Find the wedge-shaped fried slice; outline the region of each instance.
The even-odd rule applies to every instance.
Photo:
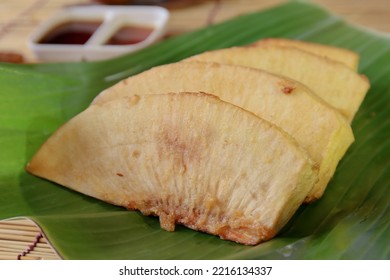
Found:
[[[292,138],[272,124],[259,118],[253,114],[210,95],[185,93],[140,96],[118,99],[99,105],[93,105],[64,125],[47,140],[26,167],[29,172],[105,201],[131,209],[137,209],[147,215],[158,215],[163,229],[174,230],[176,223],[195,229],[218,235],[223,238],[247,244],[255,244],[273,237],[295,212],[317,179],[316,171],[310,159]]]
[[[339,162],[347,149],[354,139],[350,125],[340,113],[314,94],[306,87],[289,79],[256,69],[231,65],[222,65],[217,63],[189,62],[182,62],[175,64],[160,66],[130,78],[119,83],[98,95],[93,103],[101,104],[116,98],[137,94],[146,94],[164,92],[178,92],[199,90],[212,93],[227,101],[243,108],[275,124],[291,135],[306,150],[310,156],[319,166],[319,180],[307,197],[306,202],[313,201],[321,197]]]
[[[369,86],[368,80],[359,75],[344,65],[295,48],[282,47],[276,46],[269,47],[255,46],[249,46],[247,47],[236,47],[206,52],[187,59],[187,61],[207,61],[239,65],[263,69],[267,71],[286,76],[296,80],[306,85],[318,95],[332,106],[339,110],[351,122],[364,98]]]
[[[326,45],[297,40],[294,40],[282,38],[266,38],[268,39],[263,39],[252,44],[252,45],[257,46],[265,46],[269,47],[276,46],[289,47],[293,47],[333,60],[342,63],[356,72],[358,69],[359,59],[359,55],[356,53],[347,49]]]

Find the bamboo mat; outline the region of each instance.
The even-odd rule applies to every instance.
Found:
[[[25,0],[21,1],[9,0],[1,0],[0,5],[0,61],[1,53],[5,53],[19,61],[22,57],[25,62],[35,62],[35,59],[28,49],[26,42],[33,29],[43,20],[62,7],[70,5],[83,4],[91,4],[93,1],[79,0]],[[168,26],[168,35],[173,36],[220,22],[241,14],[270,7],[286,1],[280,0],[212,0],[208,1],[199,1],[199,4],[180,9],[171,10],[171,17]],[[40,230],[32,221],[24,219],[15,219],[13,220],[0,221],[0,259],[13,259],[30,260],[47,259],[61,259],[50,246]],[[369,27],[379,31],[390,32],[390,0],[313,0],[336,14],[344,17],[347,21]]]
[[[21,1],[9,0],[0,0],[0,57],[13,59],[15,61],[35,62],[36,60],[28,48],[27,44],[27,40],[32,32],[38,24],[64,6],[96,4],[96,2],[89,0],[25,0]],[[285,0],[197,0],[198,4],[179,9],[171,9],[171,17],[168,26],[168,34],[171,36],[183,33],[206,26],[210,24],[217,23],[242,14],[257,10],[264,9],[287,1]],[[380,31],[390,32],[390,0],[385,0],[311,0],[325,7],[337,14],[342,16],[348,21],[376,29]]]
[[[31,221],[27,219],[16,219],[12,220],[7,220],[0,222],[0,260],[10,260],[14,259],[25,260],[57,260],[61,258],[58,255],[49,244],[39,228]]]

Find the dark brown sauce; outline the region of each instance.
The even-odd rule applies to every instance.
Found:
[[[38,43],[45,44],[68,44],[81,45],[86,43],[101,24],[101,22],[87,21],[72,21],[64,23],[59,25],[54,28],[49,32]]]
[[[136,44],[141,42],[148,38],[150,35],[154,30],[152,27],[142,26],[123,26],[104,44],[109,45],[127,45]]]

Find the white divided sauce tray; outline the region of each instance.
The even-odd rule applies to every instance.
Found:
[[[79,7],[70,7],[64,9],[40,25],[31,36],[28,43],[30,48],[38,60],[43,61],[84,61],[101,60],[136,51],[146,47],[155,42],[164,35],[169,16],[168,10],[164,8],[155,6],[81,6]]]

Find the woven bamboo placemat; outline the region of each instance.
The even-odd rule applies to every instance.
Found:
[[[36,60],[30,51],[27,45],[27,40],[32,32],[37,26],[41,22],[49,17],[58,10],[66,6],[97,4],[92,0],[25,0],[21,1],[9,0],[0,0],[0,60],[2,60],[2,54],[8,54],[8,57],[17,61],[32,62],[36,62]],[[210,24],[217,23],[242,14],[267,8],[288,1],[285,0],[194,0],[189,2],[196,3],[190,6],[178,5],[183,8],[171,9],[171,16],[167,29],[170,36],[186,32],[206,26]],[[390,32],[390,5],[389,0],[345,0],[341,1],[337,0],[311,0],[327,8],[336,14],[342,16],[348,21],[373,28],[381,31]]]
[[[28,48],[26,42],[31,33],[38,24],[55,12],[65,6],[80,4],[92,4],[93,1],[81,0],[26,0],[22,1],[8,0],[1,0],[0,5],[0,61],[2,53],[15,54],[17,59],[23,58],[24,62],[37,62]],[[267,8],[285,2],[284,0],[202,0],[197,4],[185,8],[171,10],[171,17],[168,26],[168,35],[173,36],[223,21],[241,14]],[[30,220],[20,218],[11,220],[0,221],[0,259],[44,260],[62,259],[50,246],[40,229]],[[347,21],[370,27],[379,31],[390,32],[390,5],[389,0],[342,0],[313,0],[339,15],[344,17]]]
[[[0,221],[0,260],[9,260],[13,259],[26,260],[57,260],[61,258],[58,255],[48,243],[40,229],[31,220],[19,218],[19,219]]]

